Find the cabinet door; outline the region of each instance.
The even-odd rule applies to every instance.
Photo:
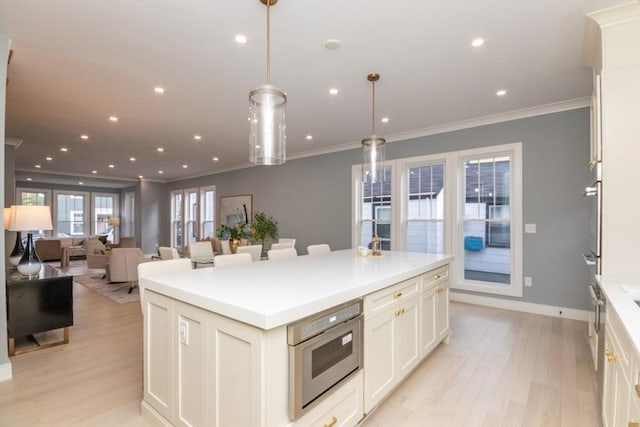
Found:
[[[611,329],[607,327],[605,334],[605,341],[604,386],[602,407],[604,427],[613,427],[626,425],[629,409],[630,387],[624,375],[622,368],[618,362],[618,349],[612,337]]]
[[[175,340],[177,348],[176,361],[176,401],[175,418],[177,426],[198,426],[205,425],[206,415],[206,385],[207,359],[206,354],[207,346],[206,342],[207,336],[207,313],[201,309],[176,301],[174,306],[177,335]]]
[[[426,357],[435,347],[437,342],[436,339],[436,286],[423,290],[421,301],[421,358]]]
[[[436,341],[439,342],[448,335],[449,331],[449,291],[448,282],[444,281],[436,286]]]
[[[367,413],[390,391],[395,384],[395,348],[397,344],[395,335],[394,320],[395,315],[391,310],[364,322],[364,387],[365,391],[364,402],[365,413]]]
[[[396,376],[399,380],[403,378],[419,363],[421,354],[420,339],[420,333],[419,298],[415,297],[400,305],[394,312],[394,323],[396,342]]]
[[[143,301],[145,305],[144,326],[145,330],[143,347],[144,369],[144,399],[149,405],[168,420],[172,419],[174,396],[173,391],[175,387],[173,375],[174,343],[173,305],[170,299],[150,291],[145,291]]]
[[[629,409],[628,426],[631,427],[640,427],[640,399],[636,394],[635,390],[632,390],[632,395]]]

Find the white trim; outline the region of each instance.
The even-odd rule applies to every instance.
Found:
[[[16,150],[20,145],[23,141],[23,140],[11,138],[5,138],[5,145],[14,146],[14,150]]]
[[[554,317],[565,318],[587,322],[590,311],[526,302],[514,300],[510,300],[492,297],[460,293],[451,290],[450,295],[450,301],[472,304],[502,309],[548,316]]]
[[[0,382],[10,380],[12,379],[12,366],[11,362],[8,362],[4,364],[0,364]]]

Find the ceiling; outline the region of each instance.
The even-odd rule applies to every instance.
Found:
[[[87,184],[109,177],[124,186],[139,178],[168,181],[249,166],[248,91],[266,82],[266,7],[258,0],[110,0],[0,0],[0,31],[10,36],[13,55],[8,71],[6,137],[21,141],[16,151],[16,168],[21,179],[51,180],[51,173]],[[358,146],[361,138],[371,133],[371,85],[365,77],[373,71],[382,75],[376,86],[376,133],[392,141],[442,125],[586,97],[591,93],[591,71],[581,65],[585,13],[619,4],[625,0],[428,0],[281,0],[271,8],[271,83],[287,92],[287,153],[289,159]],[[325,48],[327,39],[339,39],[340,49]],[[473,48],[470,42],[477,37],[485,38],[484,46]],[[242,46],[233,40],[237,34],[244,34],[248,41]],[[157,85],[166,89],[163,95],[153,92]],[[495,96],[498,89],[508,90],[504,97]],[[110,114],[119,117],[117,124],[109,121]],[[337,95],[328,94],[331,87],[340,90]]]

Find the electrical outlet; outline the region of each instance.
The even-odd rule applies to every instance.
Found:
[[[185,345],[189,346],[189,325],[187,321],[183,320],[179,320],[179,330],[180,342]]]
[[[533,286],[532,285],[532,278],[528,276],[525,276],[524,281],[524,286],[529,287]]]
[[[536,224],[525,224],[525,233],[531,234],[535,234],[537,232],[536,228],[537,230]]]

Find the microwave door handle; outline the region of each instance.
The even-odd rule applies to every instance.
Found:
[[[604,303],[604,301],[596,296],[593,285],[588,285],[589,290],[592,301],[592,303],[594,306],[599,305],[603,305]]]

